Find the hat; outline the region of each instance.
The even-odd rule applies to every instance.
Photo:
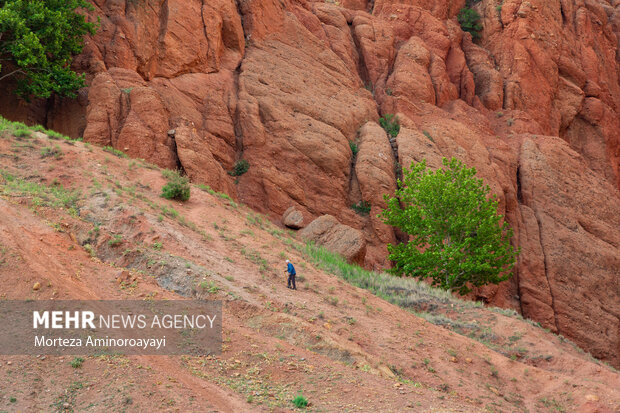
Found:
[[[287,258],[286,263],[290,263],[290,262]]]

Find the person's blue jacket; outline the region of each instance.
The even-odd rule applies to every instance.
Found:
[[[289,274],[294,275],[296,275],[296,272],[294,267],[292,263],[289,262],[287,266],[287,270]]]

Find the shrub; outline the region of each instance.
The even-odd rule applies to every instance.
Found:
[[[349,145],[353,155],[355,157],[359,151],[359,148],[357,144],[353,141],[349,141]]]
[[[411,170],[405,170],[394,198],[385,197],[388,205],[381,215],[385,223],[399,228],[413,237],[410,242],[393,245],[388,245],[389,257],[394,263],[393,272],[399,275],[407,275],[422,278],[432,278],[432,284],[441,288],[465,294],[470,290],[469,285],[478,286],[505,281],[512,275],[510,271],[514,265],[518,253],[510,244],[513,233],[501,215],[497,215],[497,200],[495,196],[488,198],[490,188],[475,176],[476,168],[468,168],[461,162],[453,158],[449,160],[443,159],[444,168],[434,171],[427,169],[426,161],[411,165]]]
[[[385,116],[380,118],[379,121],[380,126],[387,132],[389,136],[393,137],[397,136],[400,130],[400,127],[397,116],[396,118],[393,114],[386,114]]]
[[[292,403],[298,408],[304,408],[308,406],[308,400],[303,396],[301,392],[292,400]]]
[[[166,170],[161,173],[169,180],[167,184],[162,188],[162,192],[161,196],[167,199],[174,199],[182,201],[187,201],[190,197],[190,185],[187,177],[181,176],[178,172],[174,171]]]
[[[80,368],[82,365],[84,361],[84,359],[80,357],[76,357],[70,363],[73,368]]]
[[[370,202],[362,200],[356,204],[351,205],[351,208],[355,210],[358,214],[364,215],[368,215],[369,214],[371,210],[371,206]]]
[[[460,25],[463,31],[469,32],[472,36],[472,38],[476,39],[480,37],[480,31],[482,30],[482,26],[480,23],[480,16],[477,11],[468,7],[466,7],[461,9],[457,17]]]
[[[242,175],[246,173],[249,169],[250,165],[248,161],[244,159],[237,161],[234,165],[233,170],[228,172],[230,174],[229,175],[237,177]]]

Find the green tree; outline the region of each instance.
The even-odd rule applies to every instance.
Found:
[[[460,161],[443,159],[444,168],[433,171],[427,167],[425,160],[417,164],[412,164],[410,170],[405,169],[403,180],[398,182],[398,188],[394,197],[385,196],[388,206],[379,216],[388,224],[397,227],[411,235],[409,242],[388,246],[389,257],[394,263],[393,272],[399,275],[407,275],[422,278],[432,278],[432,285],[464,294],[470,291],[470,287],[502,282],[509,279],[518,253],[509,243],[513,233],[506,222],[502,223],[502,216],[497,214],[497,201],[495,196],[488,198],[490,188],[475,177],[476,168],[468,168]]]
[[[0,0],[0,65],[0,81],[13,76],[17,79],[17,94],[27,99],[31,96],[47,98],[53,93],[74,97],[77,89],[84,86],[84,75],[76,74],[70,67],[73,56],[82,52],[84,34],[95,34],[96,24],[87,22],[84,15],[77,13],[78,8],[93,10],[92,6],[84,0]]]

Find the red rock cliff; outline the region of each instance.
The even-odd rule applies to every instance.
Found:
[[[297,0],[177,0],[153,1],[93,0],[102,27],[75,62],[76,69],[87,73],[89,86],[76,100],[54,99],[33,105],[15,104],[9,93],[0,98],[0,107],[4,116],[29,120],[99,144],[108,145],[169,168],[181,166],[194,181],[208,184],[275,218],[293,205],[308,219],[325,214],[336,216],[340,222],[363,230],[367,241],[366,265],[380,267],[387,266],[385,244],[397,240],[393,231],[374,217],[383,205],[382,194],[395,190],[397,164],[406,165],[424,158],[437,167],[443,157],[457,156],[476,169],[499,197],[501,210],[515,230],[515,244],[523,249],[512,281],[477,293],[493,304],[512,307],[549,328],[572,339],[597,356],[620,366],[620,89],[619,76],[620,2],[613,0],[482,0],[474,6],[482,16],[483,34],[476,42],[460,29],[455,16],[466,1],[376,0],[311,1]],[[397,139],[390,139],[376,123],[380,115],[397,113],[402,127]],[[242,157],[252,166],[237,182],[226,173]],[[362,200],[372,203],[370,216],[358,216],[349,206]],[[356,141],[360,152],[354,157],[348,142]]]

